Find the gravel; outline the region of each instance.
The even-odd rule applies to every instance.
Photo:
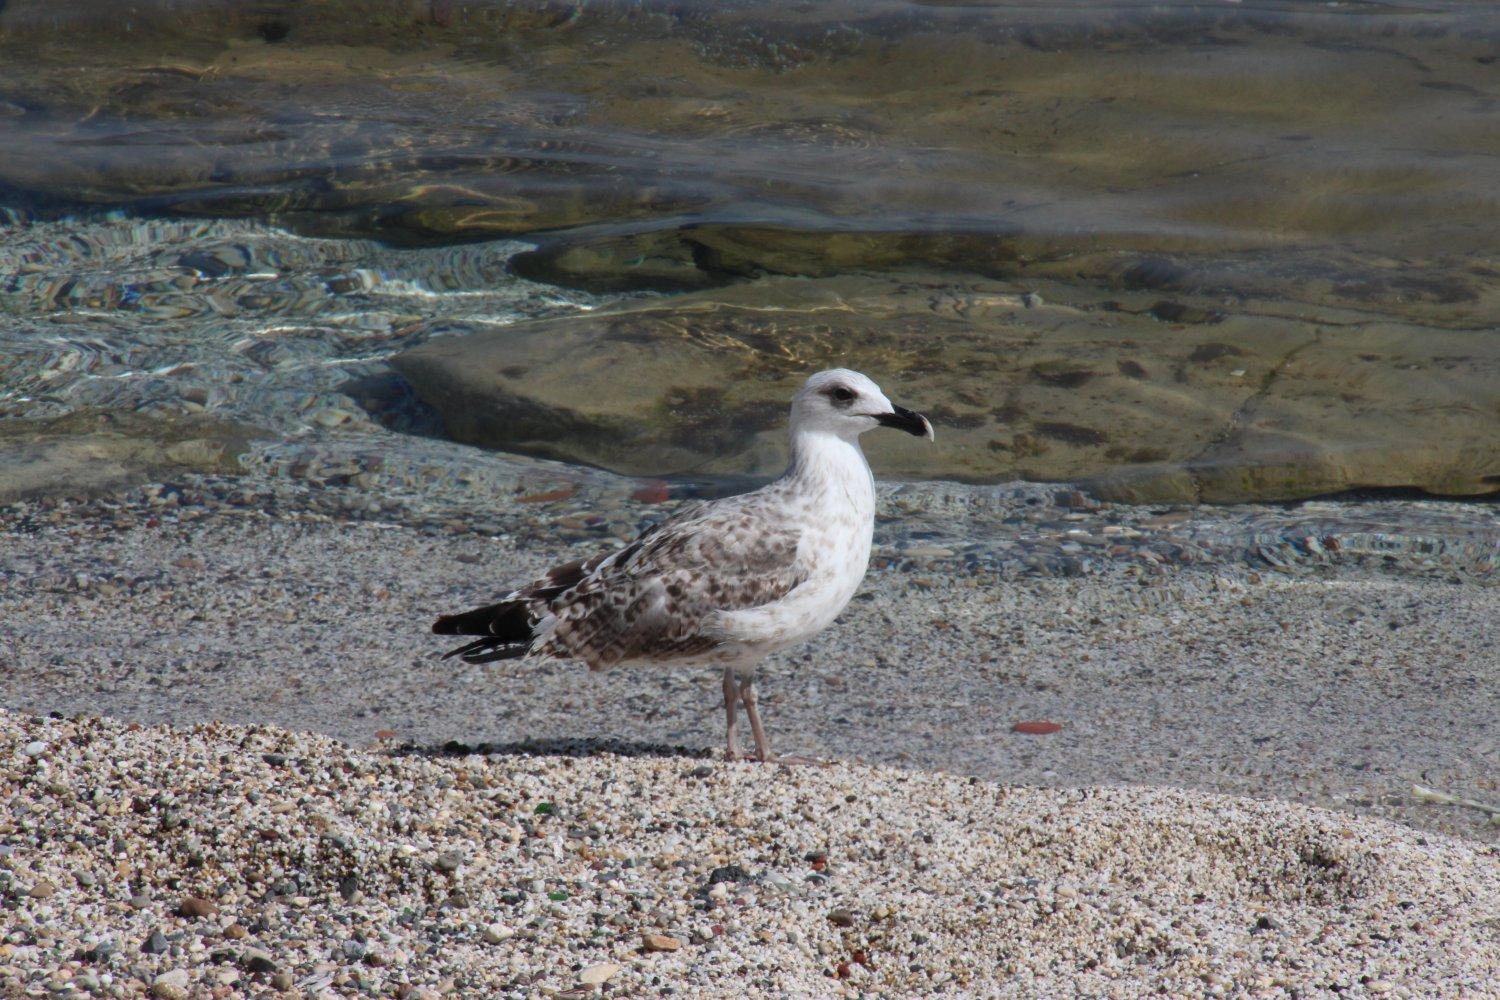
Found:
[[[611,995],[708,997],[1290,995],[1480,996],[1500,978],[1500,854],[1494,848],[1370,819],[1289,804],[1163,789],[1039,789],[859,764],[779,769],[666,756],[398,755],[357,751],[321,735],[216,723],[173,729],[97,719],[42,719],[0,714],[0,760],[8,772],[0,805],[0,880],[10,929],[0,949],[0,983],[7,995],[236,996],[260,994],[514,997]],[[215,913],[183,915],[184,898],[212,901]],[[58,890],[38,900],[29,889],[45,882]],[[144,892],[154,904],[138,911],[129,900]],[[341,891],[348,878],[359,879],[356,900]],[[744,876],[713,881],[729,865]]]

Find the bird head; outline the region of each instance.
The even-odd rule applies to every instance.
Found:
[[[923,415],[892,403],[872,380],[861,373],[846,369],[832,369],[818,372],[808,378],[793,400],[791,414],[792,431],[813,430],[828,432],[846,440],[853,440],[866,431],[882,426],[895,428],[932,441],[934,435],[932,425]]]

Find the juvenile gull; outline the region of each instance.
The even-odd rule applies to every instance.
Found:
[[[620,664],[654,666],[673,664],[722,666],[729,759],[740,758],[736,737],[737,705],[744,705],[760,761],[793,760],[773,757],[758,711],[753,677],[756,666],[769,655],[810,638],[831,623],[851,599],[866,570],[872,541],[874,506],[873,478],[857,439],[876,426],[892,427],[932,440],[933,430],[925,416],[892,404],[873,381],[858,372],[837,368],[812,375],[793,399],[790,416],[791,459],[784,475],[757,491],[687,507],[616,551],[559,566],[494,604],[436,620],[434,633],[482,637],[450,652],[473,664],[524,657],[582,660],[593,670]]]

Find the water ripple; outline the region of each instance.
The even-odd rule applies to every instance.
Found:
[[[350,380],[382,375],[382,359],[434,336],[595,307],[599,298],[531,283],[510,274],[508,259],[530,245],[509,240],[439,248],[395,249],[374,241],[304,237],[257,221],[144,219],[113,212],[68,219],[31,219],[12,209],[0,223],[0,312],[9,317],[0,333],[0,415],[52,416],[87,406],[174,413],[213,410],[221,415],[282,432],[317,433],[329,430],[308,417],[329,407],[359,417],[360,407],[338,389]]]

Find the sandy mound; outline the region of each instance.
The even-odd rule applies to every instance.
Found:
[[[162,997],[367,988],[382,995],[528,996],[598,992],[637,996],[1009,996],[1284,993],[1356,988],[1362,995],[1407,987],[1424,997],[1477,995],[1500,977],[1500,870],[1494,850],[1364,819],[1282,804],[1158,790],[1063,791],[1010,788],[963,778],[854,766],[782,769],[678,757],[387,756],[356,752],[321,736],[217,725],[181,730],[0,715],[0,760],[8,773],[0,806],[0,875],[13,931],[0,948],[0,983],[8,993],[69,980],[79,991],[146,990]]]

